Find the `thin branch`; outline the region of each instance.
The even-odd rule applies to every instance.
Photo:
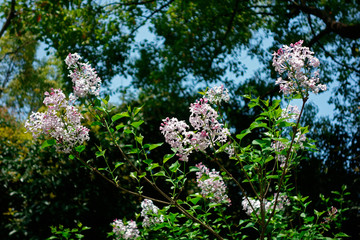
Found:
[[[183,207],[161,190],[155,183],[150,180],[145,176],[142,178],[147,182],[157,191],[170,202],[167,204],[170,205],[174,206],[189,218],[198,223],[203,227],[206,229],[218,239],[222,240],[223,238],[213,229],[211,227],[200,220],[186,211]],[[105,124],[107,128],[108,133],[109,133],[111,138],[125,160],[130,164],[132,168],[134,168],[137,173],[140,174],[142,173],[140,169],[137,168],[123,151],[115,139],[111,131],[110,130],[108,125],[105,119],[102,120]]]
[[[114,5],[121,6],[125,6],[140,5],[144,5],[155,2],[157,0],[150,0],[148,1],[131,2],[121,3],[123,2],[110,3],[102,6],[103,8],[106,7]]]
[[[317,35],[316,36],[315,31],[312,25],[310,14],[308,16],[308,21],[311,31],[314,36],[312,40],[311,40],[308,45],[310,48],[313,44],[317,43],[324,52],[329,55],[332,60],[336,63],[348,69],[356,72],[360,74],[360,70],[357,69],[353,67],[340,62],[329,52],[325,49],[325,47],[321,44],[319,40],[327,34],[331,32],[331,30],[327,27],[323,30]]]
[[[13,0],[11,1],[10,12],[1,30],[0,31],[0,39],[4,33],[10,25],[12,19],[15,18],[16,14],[15,9],[15,0]]]
[[[157,13],[161,11],[168,6],[173,2],[176,0],[170,0],[170,1],[163,5],[159,8],[153,11],[149,16],[145,17],[145,18],[136,28],[131,31],[130,35],[132,35],[141,27],[151,18]]]
[[[108,178],[100,172],[99,171],[99,170],[94,167],[90,165],[82,159],[80,157],[78,153],[76,151],[76,156],[79,161],[93,172],[94,172],[99,176],[112,185],[121,190],[127,193],[143,198],[149,199],[160,203],[169,205],[171,203],[169,202],[163,201],[158,199],[146,196],[136,192],[131,191],[119,185],[119,184]]]
[[[245,198],[248,202],[250,206],[254,213],[256,213],[256,212],[253,206],[249,200],[249,199],[244,188],[242,186],[225,167],[221,164],[219,162],[216,158],[215,161],[219,167],[220,167],[222,171],[226,172],[226,173],[236,184],[240,189],[244,195]],[[259,215],[255,214],[258,220],[259,222],[260,220]]]
[[[263,233],[270,222],[270,221],[274,215],[275,214],[276,206],[278,202],[279,194],[280,196],[281,187],[283,183],[288,165],[293,145],[295,141],[296,135],[296,133],[299,127],[300,121],[300,119],[303,113],[305,105],[308,99],[306,96],[304,99],[303,97],[303,102],[301,110],[298,117],[297,122],[294,129],[292,140],[289,147],[286,158],[285,163],[280,180],[278,184],[278,188],[276,194],[274,205],[270,215],[268,219],[263,227],[262,231]]]
[[[336,21],[327,11],[321,10],[317,8],[309,6],[306,6],[304,2],[300,4],[294,1],[291,2],[300,10],[305,13],[313,15],[319,18],[324,22],[331,32],[333,32],[344,38],[347,38],[355,40],[360,38],[360,23],[348,24]]]

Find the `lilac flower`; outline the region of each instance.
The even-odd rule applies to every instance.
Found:
[[[93,95],[98,96],[100,91],[100,86],[101,80],[96,73],[95,69],[91,68],[91,65],[87,63],[82,63],[78,61],[82,58],[76,53],[72,54],[70,53],[65,60],[65,64],[66,63],[70,72],[69,77],[71,78],[74,85],[73,87],[74,93],[77,97],[83,97],[89,94]]]
[[[227,128],[223,128],[223,124],[220,124],[217,119],[219,117],[216,111],[208,104],[208,100],[206,98],[202,98],[194,103],[190,105],[190,110],[191,114],[189,120],[194,129],[201,131],[202,135],[207,139],[208,139],[209,143],[213,143],[218,142],[223,143],[227,141],[227,137],[230,133]]]
[[[49,109],[58,110],[62,107],[66,107],[66,98],[65,94],[60,90],[62,89],[50,89],[52,90],[51,93],[45,92],[45,96],[46,96],[43,102]]]
[[[196,173],[197,177],[197,184],[198,186],[201,190],[201,195],[208,200],[213,203],[221,203],[225,202],[229,205],[231,204],[231,200],[230,199],[226,193],[226,186],[222,178],[219,173],[214,170],[214,169],[211,171],[205,166],[201,163],[200,163],[195,166],[199,168],[199,171]]]
[[[136,239],[140,237],[139,233],[140,234],[135,221],[131,220],[129,221],[127,225],[124,224],[122,220],[115,219],[113,223],[111,225],[113,228],[113,232],[115,236],[115,240],[126,239]]]
[[[280,84],[280,90],[286,95],[294,93],[307,94],[311,91],[316,94],[321,90],[324,91],[326,90],[326,85],[319,84],[319,77],[318,79],[319,72],[318,70],[312,71],[311,68],[315,68],[319,66],[320,62],[317,58],[313,56],[314,52],[310,51],[308,47],[302,47],[303,40],[301,40],[296,43],[289,46],[284,45],[283,48],[279,49],[278,51],[273,53],[273,65],[276,71],[281,75],[286,72],[288,80],[285,80],[281,77],[277,79],[276,84]]]
[[[143,227],[150,227],[157,224],[164,222],[164,216],[162,215],[159,216],[159,208],[153,204],[152,200],[144,199],[141,204],[142,209],[141,214],[141,216],[144,217],[143,223]]]
[[[271,148],[274,149],[276,156],[277,157],[275,157],[278,162],[280,162],[280,166],[282,169],[285,165],[286,157],[287,156],[281,153],[284,149],[288,149],[288,145],[286,143],[279,141],[275,141],[271,143]],[[300,134],[302,133],[298,132],[297,133],[295,136],[294,143],[299,145],[302,150],[304,147],[303,143],[306,141],[306,137],[305,134]],[[292,152],[295,152],[295,148],[292,148]]]
[[[176,151],[178,156],[179,156],[180,160],[187,161],[188,161],[188,156],[192,151],[190,144],[191,143],[190,138],[192,134],[192,133],[187,131],[188,125],[183,121],[179,121],[178,119],[174,118],[165,118],[161,124],[160,129],[165,138],[165,141]]]
[[[301,147],[303,150],[304,146],[303,144],[306,140],[306,138],[305,134],[301,134],[300,132],[297,132],[295,137],[295,141],[294,139],[295,143],[296,143],[300,145],[300,149]]]
[[[225,143],[230,133],[228,129],[223,127],[217,119],[219,117],[217,112],[210,106],[206,98],[202,98],[191,104],[190,109],[191,114],[189,120],[191,125],[196,131],[188,131],[189,127],[186,123],[175,118],[169,118],[163,119],[163,123],[161,123],[160,129],[165,138],[165,140],[177,153],[181,161],[188,161],[188,157],[192,152],[193,150],[198,151],[204,151],[209,147],[216,143]],[[214,90],[213,97],[217,101],[221,98],[225,101],[227,89],[219,88],[218,90]],[[218,93],[222,91],[223,93]]]
[[[298,119],[300,112],[297,106],[289,105],[287,108],[283,109],[282,110],[281,118],[290,120],[294,120],[296,121]]]
[[[333,221],[337,216],[338,215],[336,215],[338,211],[337,208],[336,209],[333,205],[331,208],[331,210],[328,210],[328,217],[324,217],[324,222],[321,223],[329,223]]]
[[[279,141],[275,141],[271,143],[271,148],[273,148],[276,154],[276,159],[279,163],[280,161],[280,166],[282,169],[285,165],[286,156],[282,154],[281,155],[281,151],[285,149],[288,146],[284,143]]]
[[[57,150],[62,152],[69,153],[74,145],[81,144],[85,141],[89,140],[89,129],[81,125],[81,120],[83,117],[75,106],[72,106],[60,89],[52,89],[51,93],[46,92],[45,95],[44,104],[49,108],[45,113],[33,112],[25,124],[25,128],[32,133],[34,138],[38,138],[42,134],[47,135],[56,140],[57,145],[56,146]]]
[[[252,198],[245,199],[247,198],[243,197],[243,200],[241,204],[246,214],[250,216],[253,212],[253,208],[254,209],[256,214],[258,214],[260,210],[261,205],[260,201]],[[278,211],[283,210],[285,207],[290,205],[290,202],[285,193],[279,193],[277,204],[275,209]],[[274,193],[274,198],[270,201],[269,201],[265,199],[264,202],[264,207],[266,212],[273,208],[275,201],[276,197]]]
[[[222,101],[227,102],[230,100],[228,89],[224,88],[224,86],[222,85],[220,86],[216,86],[212,88],[206,92],[206,98],[211,102],[209,103],[220,104]]]

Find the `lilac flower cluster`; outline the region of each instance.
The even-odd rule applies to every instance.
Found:
[[[220,86],[216,86],[207,91],[205,96],[206,96],[210,103],[216,104],[220,104],[222,101],[227,102],[230,100],[228,89],[224,88],[224,86],[222,85]]]
[[[283,119],[294,120],[296,121],[298,119],[300,112],[297,106],[296,106],[291,105],[287,106],[287,108],[283,109],[282,110],[281,118]]]
[[[200,131],[203,138],[207,139],[209,144],[211,142],[215,143],[216,142],[224,143],[227,139],[227,137],[230,133],[227,128],[223,128],[223,124],[220,124],[217,119],[219,117],[217,112],[208,104],[208,100],[205,98],[201,98],[201,99],[196,101],[196,102],[191,104],[190,109],[191,114],[189,120],[194,129]]]
[[[101,81],[94,69],[91,68],[89,64],[78,62],[81,58],[77,53],[71,54],[71,53],[66,57],[65,62],[70,70],[69,76],[71,77],[74,84],[74,93],[70,94],[69,99],[67,99],[64,93],[59,89],[52,89],[51,93],[45,92],[45,98],[43,102],[48,109],[47,112],[33,112],[25,124],[26,129],[30,132],[32,132],[34,138],[38,138],[42,134],[48,135],[52,138],[56,140],[56,147],[58,151],[69,153],[74,146],[83,142],[89,140],[89,129],[81,125],[81,120],[83,118],[75,104],[77,97],[83,97],[88,94],[99,95],[100,85]]]
[[[285,166],[286,156],[282,154],[281,155],[281,151],[285,149],[286,148],[286,144],[280,141],[275,141],[271,143],[271,148],[273,148],[276,153],[276,159],[279,163],[280,161],[280,167],[283,168]]]
[[[69,153],[76,144],[81,144],[85,141],[89,140],[89,129],[81,125],[81,120],[83,117],[75,106],[71,105],[71,99],[69,102],[63,93],[60,89],[52,89],[51,93],[45,92],[45,98],[43,102],[49,109],[45,112],[33,112],[25,124],[25,128],[30,132],[32,132],[34,138],[38,138],[41,134],[45,134],[56,140],[57,144],[56,147],[58,151]]]
[[[189,122],[196,131],[188,131],[189,127],[186,123],[175,118],[169,118],[163,119],[163,123],[161,123],[160,129],[165,138],[165,140],[177,153],[181,161],[188,161],[188,157],[192,152],[193,150],[200,151],[205,151],[208,147],[217,142],[221,143],[225,143],[230,132],[227,128],[224,128],[222,124],[217,120],[219,117],[218,113],[211,107],[207,98],[202,98],[191,104],[190,109],[191,114],[189,118]],[[215,92],[219,97],[218,90],[211,90],[207,92],[214,92],[213,99],[215,99]],[[226,99],[225,93],[224,96],[219,98]],[[227,92],[227,90],[222,90],[223,92]]]
[[[183,121],[179,121],[178,119],[174,118],[165,118],[161,124],[160,129],[165,138],[165,141],[177,152],[177,156],[182,160],[184,161],[188,161],[188,156],[192,151],[191,142],[190,138],[193,133],[194,132],[189,132],[186,130],[190,127]]]
[[[139,231],[137,228],[136,222],[132,220],[129,221],[127,225],[124,224],[122,220],[115,219],[113,223],[110,225],[113,227],[113,231],[115,238],[115,240],[128,239],[136,239],[140,238]]]
[[[280,162],[280,167],[282,168],[285,166],[286,156],[283,154],[280,153],[289,146],[283,142],[279,141],[274,141],[271,143],[271,147],[275,152],[277,161]],[[304,148],[303,144],[306,140],[306,138],[305,134],[300,134],[302,133],[298,132],[297,133],[295,136],[294,143],[299,144],[300,148]],[[293,147],[292,151],[295,151]]]
[[[248,201],[244,196],[242,203],[241,202],[244,211],[245,211],[247,215],[251,216],[252,212],[253,214],[253,208],[255,211],[257,215],[259,211],[261,206],[259,205],[261,204],[260,201],[252,198],[248,198]],[[290,205],[290,202],[285,193],[279,193],[278,201],[275,209],[278,211],[283,210],[285,207]],[[270,201],[266,200],[263,201],[265,201],[264,205],[265,209],[266,212],[270,210],[274,205],[275,201],[275,197],[274,195],[274,199]]]
[[[333,221],[337,216],[338,215],[336,215],[338,211],[337,208],[336,209],[333,205],[331,208],[331,210],[328,210],[328,216],[326,217],[324,217],[324,221],[321,223],[329,223]]]
[[[150,227],[157,224],[164,222],[164,217],[163,215],[159,215],[159,209],[158,207],[154,205],[152,200],[144,199],[141,204],[142,209],[141,214],[142,217],[144,217],[143,223],[143,227]]]
[[[280,85],[280,91],[284,92],[286,95],[294,93],[307,94],[311,91],[316,94],[321,90],[326,92],[326,85],[319,84],[319,70],[312,71],[311,68],[317,68],[320,64],[319,59],[313,56],[314,53],[307,47],[302,47],[303,41],[301,40],[294,44],[290,44],[290,46],[285,45],[276,52],[273,53],[273,65],[276,71],[281,75],[287,71],[287,76],[288,80],[285,80],[280,76],[275,83]]]
[[[97,96],[99,95],[100,89],[101,79],[97,75],[95,69],[91,68],[91,65],[87,63],[82,63],[78,61],[82,58],[76,53],[72,54],[70,53],[65,60],[65,64],[66,63],[70,72],[69,76],[72,80],[73,84],[74,94],[78,97],[83,97],[89,94]]]
[[[197,178],[197,184],[198,186],[201,190],[201,195],[205,198],[210,199],[208,200],[212,203],[221,203],[225,202],[229,205],[231,204],[231,200],[230,199],[226,193],[226,186],[222,178],[219,173],[220,172],[215,171],[214,169],[211,171],[205,166],[201,163],[200,163],[195,166],[200,169],[199,170],[196,174]]]

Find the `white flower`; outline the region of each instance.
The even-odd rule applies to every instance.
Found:
[[[163,215],[159,215],[159,208],[153,204],[152,200],[144,199],[141,204],[142,209],[141,214],[141,216],[144,217],[143,223],[143,227],[150,227],[157,224],[164,222],[164,217]]]

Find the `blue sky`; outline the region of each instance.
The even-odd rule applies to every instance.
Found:
[[[332,89],[328,87],[328,89],[326,92],[322,92],[318,94],[310,94],[309,103],[313,103],[317,106],[319,111],[317,116],[328,116],[332,117],[334,110],[334,105],[329,105],[328,101],[332,93]],[[224,76],[237,82],[245,80],[253,75],[254,72],[259,69],[260,64],[257,59],[253,59],[249,56],[248,56],[244,50],[243,55],[240,57],[242,61],[247,67],[247,71],[244,76],[236,78],[234,75],[230,74]],[[138,33],[136,37],[136,42],[144,41],[146,39],[149,41],[155,40],[155,36],[148,30],[148,24],[139,29]],[[112,82],[112,89],[122,86],[123,87],[130,85],[131,79],[126,79],[120,76],[116,76]],[[295,100],[290,104],[296,105],[301,109],[302,100]],[[119,95],[113,95],[112,98],[112,102],[116,103],[119,98]],[[271,42],[271,38],[270,40],[264,43],[270,46]],[[136,53],[133,54],[132,57],[136,57]]]

